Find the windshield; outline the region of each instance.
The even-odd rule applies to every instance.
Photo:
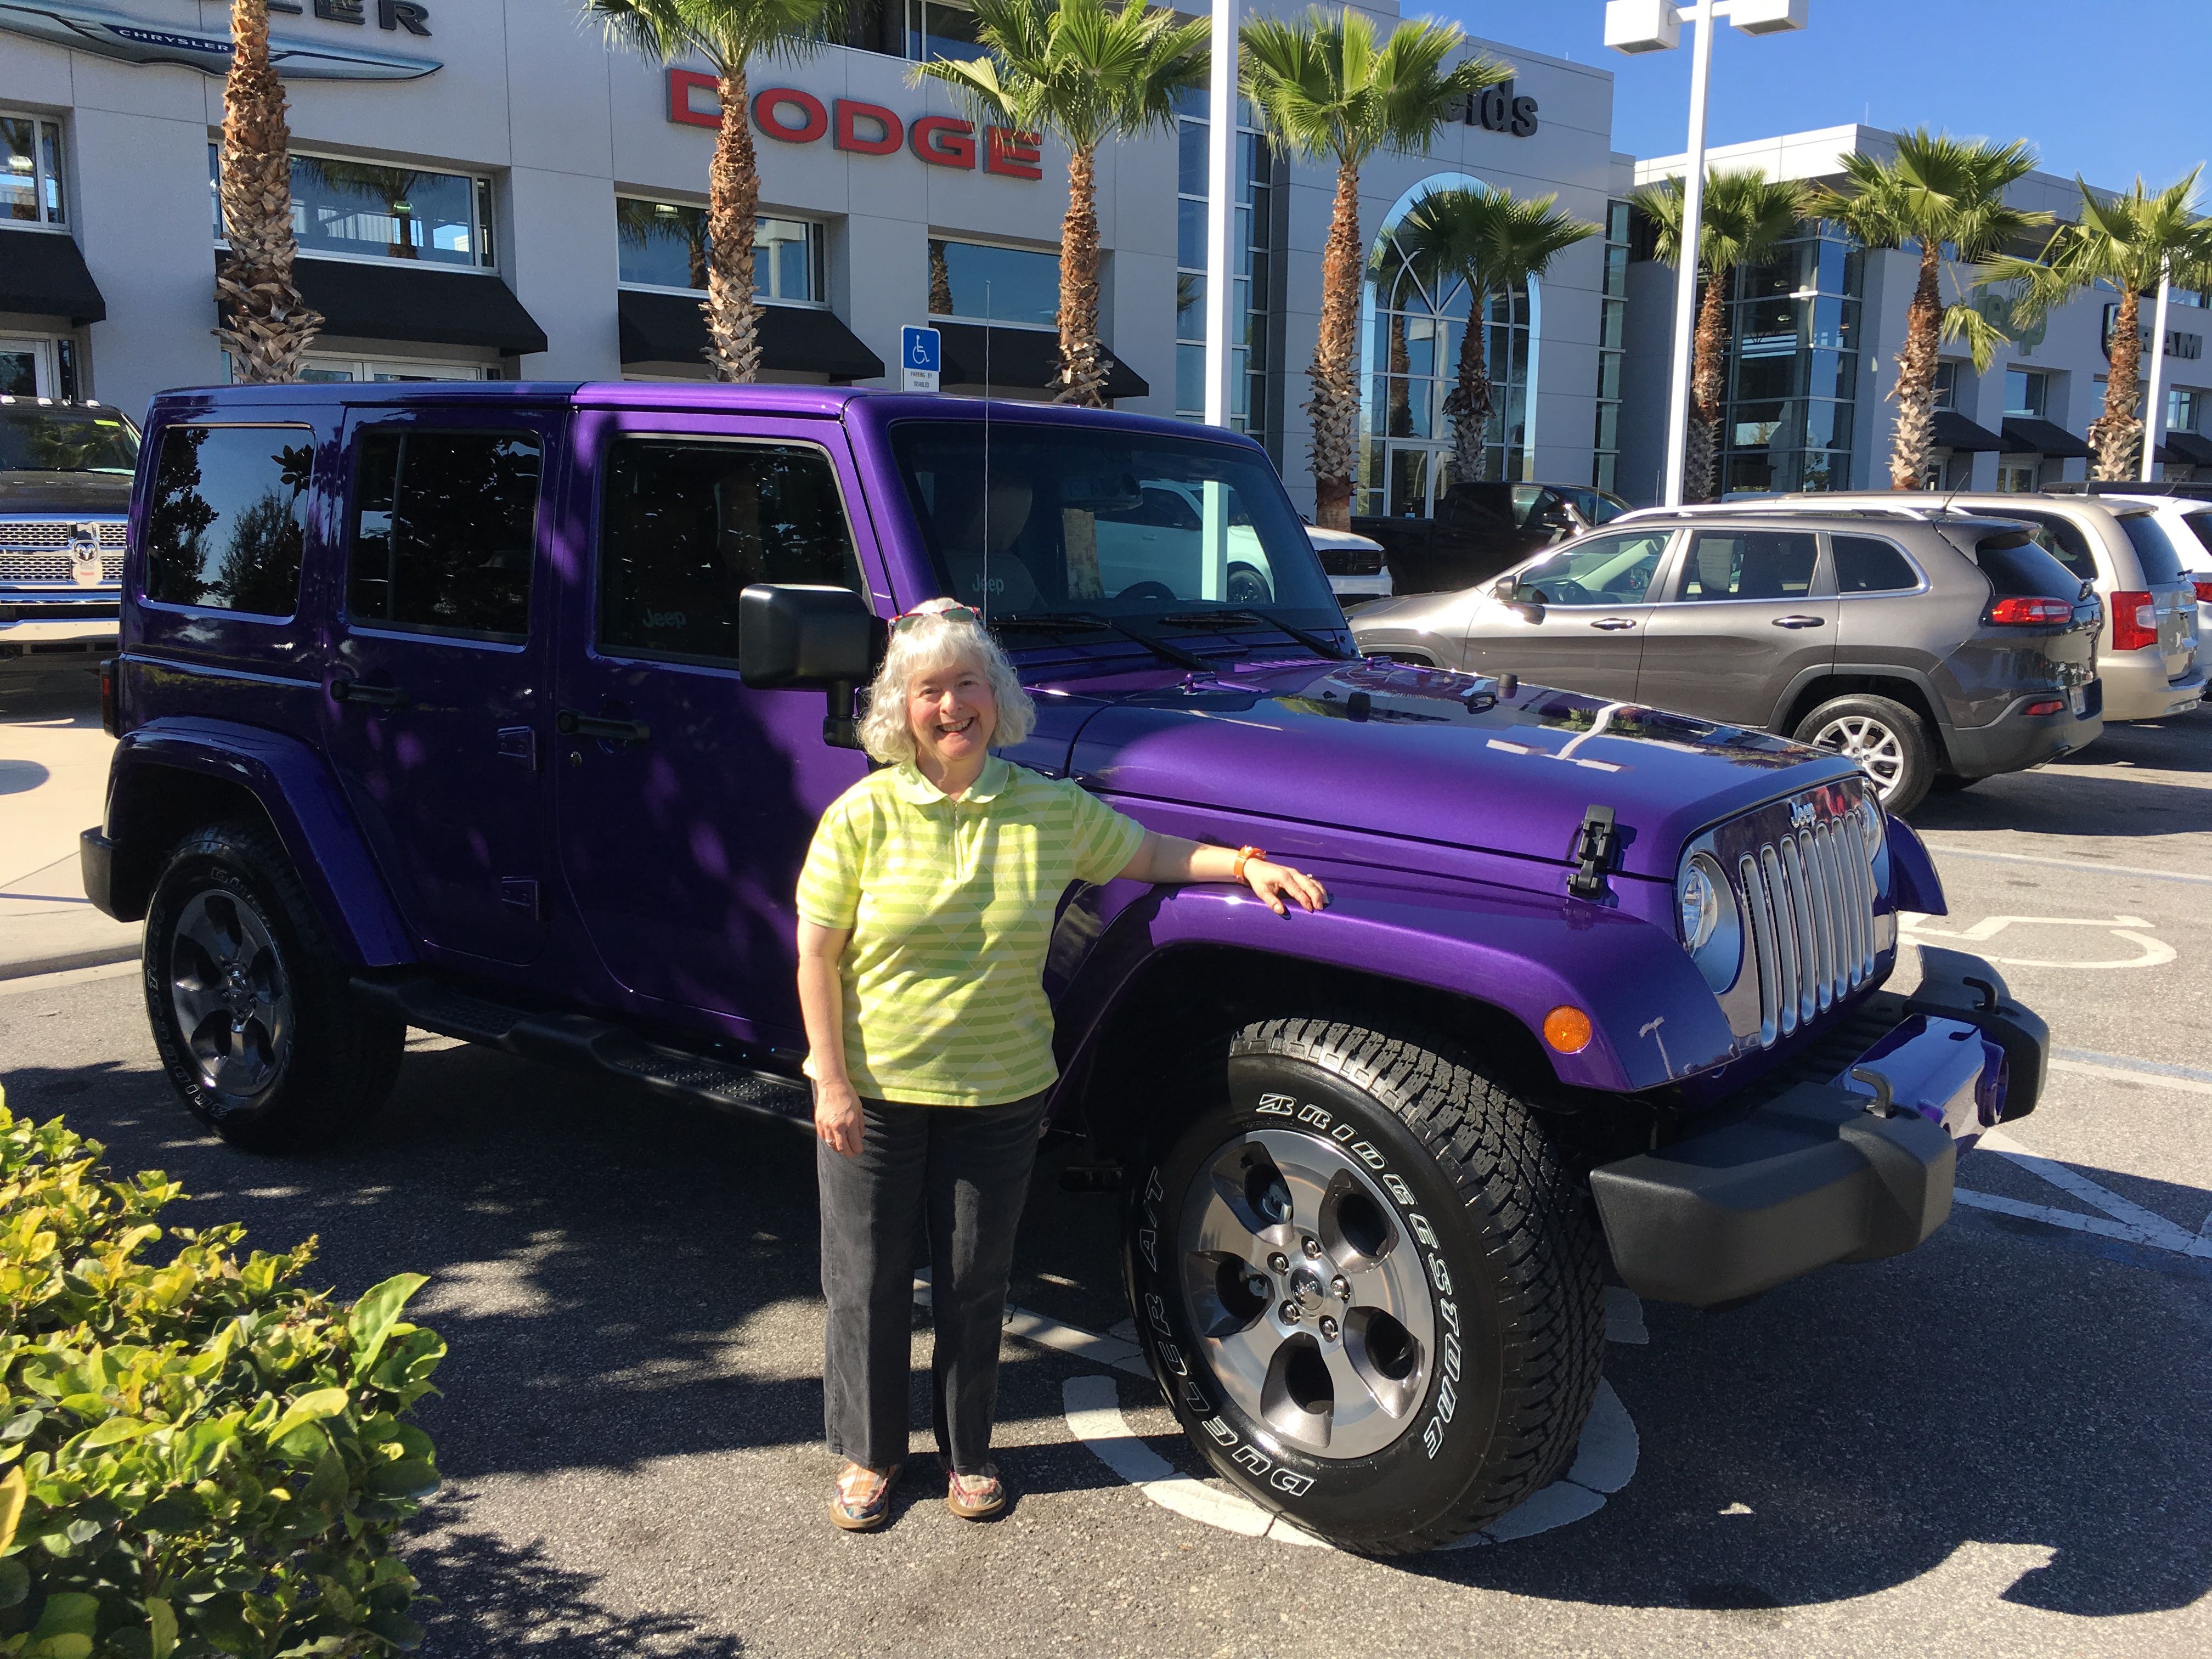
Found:
[[[2180,580],[2181,562],[2172,543],[2154,514],[2148,513],[2122,514],[2119,520],[2135,549],[2146,586],[2154,587],[2170,585]]]
[[[17,404],[0,405],[0,471],[91,472],[129,476],[134,472],[139,447],[137,434],[126,418],[114,410]]]
[[[980,420],[900,422],[890,434],[911,504],[945,592],[997,617],[1073,613],[1118,617],[1266,605],[1316,626],[1341,627],[1341,616],[1304,527],[1264,455],[1218,442],[1082,428],[1050,428],[994,421],[988,435]]]

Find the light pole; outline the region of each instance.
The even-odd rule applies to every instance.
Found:
[[[1233,166],[1237,133],[1238,0],[1212,0],[1211,19],[1208,152],[1207,155],[1206,287],[1204,303],[1204,419],[1206,423],[1225,428],[1230,424],[1231,320],[1234,287],[1231,233],[1235,222]]]
[[[2161,394],[2171,287],[2171,265],[2163,265],[2154,311],[2154,337],[2146,410],[2144,441],[2139,477],[2144,483],[2154,480],[2155,456],[2165,414]]]
[[[1701,248],[1706,121],[1713,22],[1723,16],[1745,33],[1758,35],[1796,31],[1806,26],[1808,0],[1701,0],[1679,6],[1671,0],[1607,0],[1604,44],[1629,55],[1675,49],[1685,23],[1695,29],[1684,186],[1682,250],[1679,258],[1669,391],[1667,459],[1663,477],[1663,505],[1674,507],[1683,502],[1698,273]]]

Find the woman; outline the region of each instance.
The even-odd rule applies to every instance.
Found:
[[[860,734],[881,769],[844,793],[823,814],[799,882],[799,984],[815,1092],[823,1288],[829,1308],[825,1364],[826,1441],[846,1462],[829,1509],[834,1523],[850,1531],[881,1527],[907,1447],[911,1289],[916,1230],[926,1230],[933,1272],[934,1430],[955,1514],[980,1520],[1004,1509],[1006,1492],[988,1457],[1000,1338],[1014,1239],[1055,1066],[1042,973],[1056,904],[1071,881],[1242,882],[1283,916],[1285,897],[1310,912],[1328,902],[1321,884],[1248,848],[1233,850],[1150,833],[1072,782],[1050,781],[990,754],[1029,735],[1036,711],[1004,654],[973,608],[940,599],[896,618]]]

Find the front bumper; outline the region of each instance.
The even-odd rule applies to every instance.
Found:
[[[1736,1114],[1733,1121],[1660,1149],[1594,1169],[1589,1182],[1617,1273],[1628,1289],[1649,1299],[1706,1306],[1737,1302],[1831,1263],[1877,1260],[1915,1249],[1949,1216],[1957,1156],[1989,1127],[2031,1111],[2041,1090],[2048,1048],[2048,1028],[2013,1000],[1994,968],[1965,953],[1923,949],[1923,983],[1911,1000],[1881,992],[1863,1011],[1894,1018],[1888,1030],[1830,1080],[1803,1079]]]

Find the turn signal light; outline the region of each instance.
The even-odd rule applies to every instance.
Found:
[[[109,658],[100,660],[98,670],[100,714],[102,730],[112,738],[121,737],[118,687],[118,664],[116,659]]]
[[[2074,607],[2066,600],[2041,597],[2008,597],[1995,600],[1985,613],[1984,622],[1996,625],[2045,627],[2064,627],[2072,622]]]
[[[1591,1021],[1584,1012],[1571,1006],[1562,1005],[1553,1009],[1545,1018],[1542,1029],[1545,1040],[1555,1051],[1564,1054],[1578,1053],[1588,1046],[1594,1034]]]
[[[2152,646],[2157,643],[2158,632],[2154,597],[2149,592],[2120,591],[2112,595],[2112,647],[2117,651],[2131,651]]]

